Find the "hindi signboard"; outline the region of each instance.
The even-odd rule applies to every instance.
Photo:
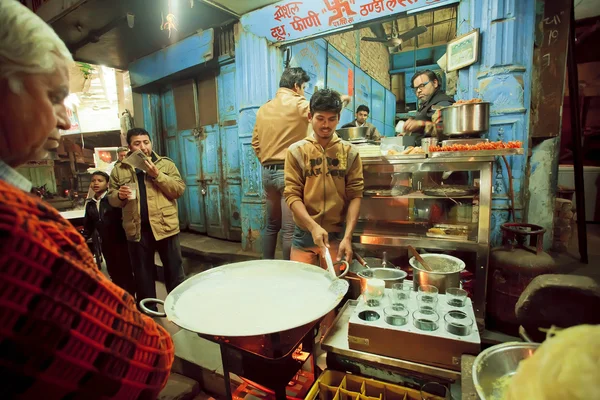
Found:
[[[399,13],[455,2],[457,0],[313,0],[295,1],[291,0],[278,2],[242,16],[241,21],[244,29],[258,36],[263,37],[272,42],[282,42],[296,40],[310,36],[327,33],[332,30],[341,30],[346,27],[351,29],[352,25]]]

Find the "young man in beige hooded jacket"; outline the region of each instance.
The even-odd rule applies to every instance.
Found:
[[[285,163],[285,198],[292,211],[296,225],[292,242],[291,260],[324,266],[319,260],[325,247],[330,248],[333,257],[340,261],[343,257],[348,261],[352,260],[351,238],[358,219],[364,185],[362,163],[355,146],[339,138],[335,132],[343,105],[341,96],[335,91],[325,89],[317,91],[311,98],[309,119],[315,134],[294,144],[288,150]]]

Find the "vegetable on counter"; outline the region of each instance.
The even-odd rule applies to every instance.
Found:
[[[515,141],[503,142],[499,141],[497,142],[483,142],[472,145],[473,144],[458,144],[447,146],[431,146],[429,149],[430,152],[441,152],[464,151],[492,150],[511,149],[515,149],[522,148],[522,141]]]

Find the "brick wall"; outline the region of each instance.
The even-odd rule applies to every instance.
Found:
[[[390,90],[391,86],[389,71],[389,63],[390,59],[387,47],[382,44],[371,42],[360,41],[360,60],[357,60],[357,56],[356,47],[357,43],[356,38],[357,32],[352,31],[350,32],[329,36],[325,39],[355,64],[358,65],[360,61],[360,68],[374,78],[386,88]],[[369,28],[360,29],[360,37],[376,37]]]

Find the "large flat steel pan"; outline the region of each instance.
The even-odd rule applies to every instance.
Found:
[[[348,290],[348,282],[336,278],[329,272],[316,266],[298,262],[278,260],[254,260],[226,265],[203,272],[185,281],[169,294],[164,303],[165,312],[168,319],[183,329],[206,335],[238,337],[263,335],[292,329],[320,319],[336,307]],[[148,301],[163,303],[155,299],[145,299],[142,303],[142,309],[150,315],[165,316],[158,313],[151,312],[144,306]],[[347,265],[344,272],[341,276],[346,274],[349,269]]]

